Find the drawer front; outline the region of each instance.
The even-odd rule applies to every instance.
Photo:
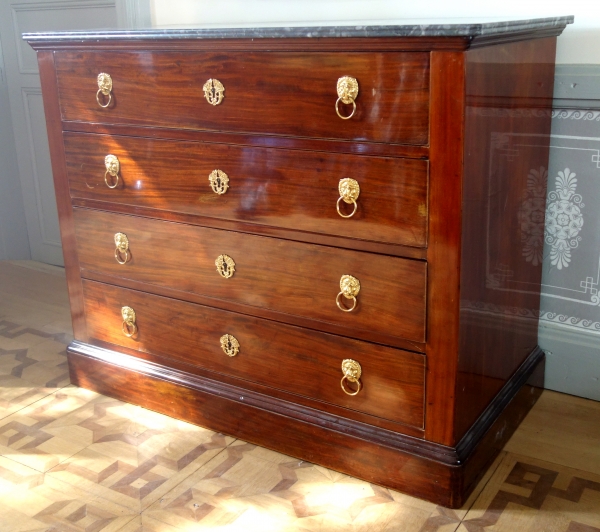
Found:
[[[225,311],[89,281],[83,281],[87,329],[91,341],[98,340],[174,359],[217,372],[401,423],[421,428],[423,424],[424,398],[425,356],[417,354],[282,324]],[[361,365],[361,389],[356,396],[348,396],[341,388],[342,371],[341,364],[344,359],[353,359]],[[124,336],[121,310],[124,305],[134,309],[137,330],[131,338]],[[233,356],[226,355],[221,346],[220,338],[226,334],[232,335],[239,343],[239,351]],[[351,383],[348,391],[356,391],[355,385]]]
[[[172,127],[191,129],[224,131],[421,145],[428,144],[429,54],[424,52],[397,53],[235,53],[127,52],[76,52],[60,51],[55,55],[61,111],[63,120]],[[355,100],[356,110],[352,118],[345,120],[336,114],[337,82],[341,76],[351,76],[358,81],[359,91]],[[101,73],[110,74],[112,81],[111,104],[103,109],[95,99],[98,89],[97,76]],[[211,105],[205,97],[203,87],[209,79],[218,79],[225,86],[221,104]],[[340,112],[347,116],[352,110],[352,105],[339,104]],[[101,95],[100,103],[106,104],[109,100]]]
[[[220,144],[145,139],[103,135],[65,133],[64,137],[71,196],[239,221],[338,236],[419,247],[426,246],[427,214],[427,161],[333,154],[276,149],[252,148]],[[355,205],[340,200],[339,181],[346,178],[354,179],[360,187],[355,214],[345,219],[337,212],[337,206],[344,217],[352,214]],[[117,186],[111,190],[105,182],[105,155],[116,155],[119,162],[119,180],[107,175],[108,184]],[[215,185],[216,193],[211,186],[209,175],[216,170],[222,170],[228,177],[227,188]]]
[[[137,217],[76,208],[74,214],[78,255],[82,269],[230,301],[314,320],[316,329],[321,321],[347,328],[350,336],[362,330],[423,342],[425,338],[425,311],[426,263],[412,260],[275,239],[271,238]],[[353,276],[360,281],[360,291],[356,297],[356,307],[351,313],[338,309],[336,298],[340,292],[340,280],[343,275]],[[215,260],[222,255],[228,255],[235,263],[235,273],[226,279],[217,272]],[[119,264],[115,257],[115,233],[126,234],[129,244],[129,252],[119,255],[124,264]],[[340,295],[339,303],[347,307],[352,306],[352,300]]]

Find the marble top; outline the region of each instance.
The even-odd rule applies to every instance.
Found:
[[[311,23],[288,23],[284,26],[279,23],[262,24],[258,27],[227,25],[184,26],[180,27],[173,26],[155,27],[141,29],[105,30],[24,33],[23,38],[30,42],[51,40],[55,41],[91,39],[188,39],[193,38],[216,39],[311,38],[384,37],[447,37],[458,36],[474,38],[482,36],[549,29],[554,28],[558,30],[574,22],[573,15],[532,19],[484,18],[470,19],[463,18],[425,19],[411,19],[358,22],[347,21],[322,23],[318,26]]]

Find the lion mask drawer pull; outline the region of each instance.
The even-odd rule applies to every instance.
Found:
[[[119,182],[120,163],[118,159],[115,155],[110,154],[105,156],[105,165],[106,171],[104,177],[105,182],[108,187],[112,189],[116,188]],[[109,175],[115,178],[114,184],[109,183],[108,177]]]
[[[336,205],[336,208],[339,215],[344,218],[351,218],[357,212],[357,205],[356,201],[360,194],[360,186],[356,180],[349,178],[345,178],[340,180],[338,188],[340,195]],[[353,204],[354,206],[352,213],[348,215],[343,214],[340,209],[340,203],[342,200],[347,204]]]
[[[123,233],[118,233],[114,234],[114,239],[116,248],[115,251],[115,258],[118,263],[122,265],[126,264],[130,260],[131,256],[129,249],[129,242],[127,236]]]
[[[113,84],[112,79],[110,75],[106,73],[100,73],[97,77],[98,90],[96,94],[96,99],[99,106],[103,108],[107,108],[111,104],[112,98],[112,88]],[[101,101],[100,97],[101,93],[104,96],[108,96],[108,100],[105,105]]]
[[[358,394],[362,388],[362,384],[360,380],[362,373],[362,369],[360,365],[357,361],[350,359],[344,359],[341,366],[343,375],[341,382],[341,388],[347,395],[354,396]],[[357,384],[356,390],[354,391],[345,383],[348,382]]]
[[[355,309],[357,302],[356,297],[360,291],[360,283],[358,279],[350,275],[343,275],[340,280],[340,292],[336,298],[336,303],[339,309],[345,312],[350,312]],[[350,299],[354,302],[351,308],[347,308],[341,304],[340,296],[344,296],[346,299]]]
[[[125,306],[121,310],[121,314],[123,319],[122,328],[122,333],[127,337],[132,337],[137,333],[136,316],[135,311],[131,307]]]
[[[337,80],[337,90],[338,98],[335,104],[335,109],[338,116],[342,119],[347,120],[354,116],[356,109],[356,105],[355,100],[359,92],[359,88],[357,80],[350,76],[343,76]],[[347,105],[352,104],[353,108],[351,113],[347,116],[342,115],[339,110],[339,105],[340,101]]]

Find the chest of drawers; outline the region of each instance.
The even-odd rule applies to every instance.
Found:
[[[536,344],[543,237],[543,183],[535,178],[547,168],[556,37],[571,19],[567,18],[487,24],[233,30],[192,30],[25,34],[38,54],[75,335],[67,354],[73,383],[448,506],[459,506],[538,396],[543,382],[543,353]]]

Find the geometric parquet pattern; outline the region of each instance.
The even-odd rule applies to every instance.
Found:
[[[64,349],[71,338],[63,272],[59,269],[34,269],[0,261],[0,532],[107,532],[276,531],[499,532],[600,532],[600,404],[547,391],[480,483],[463,509],[451,510],[241,441],[70,385]],[[19,291],[19,282],[29,288]]]

